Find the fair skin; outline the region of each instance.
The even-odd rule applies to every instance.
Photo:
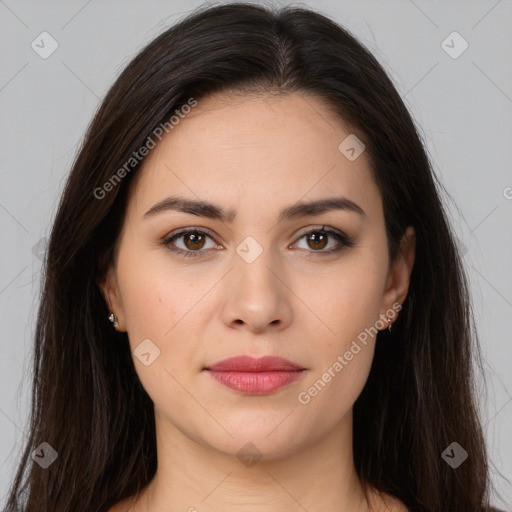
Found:
[[[141,495],[119,502],[110,512],[206,512],[249,512],[290,511],[362,512],[369,510],[354,468],[352,448],[352,408],[368,377],[377,336],[370,336],[366,345],[306,404],[298,402],[298,394],[309,389],[350,347],[359,334],[387,315],[394,304],[404,303],[414,260],[414,230],[406,229],[402,254],[393,264],[389,261],[381,195],[373,180],[365,152],[352,162],[337,147],[351,133],[320,100],[297,93],[282,96],[231,98],[217,95],[204,99],[149,153],[131,188],[115,261],[100,287],[119,323],[118,330],[127,331],[132,352],[147,338],[160,350],[160,356],[147,366],[134,356],[136,372],[155,405],[158,467],[155,477]],[[307,368],[299,379],[265,396],[252,396],[227,388],[213,379],[202,368],[228,357],[245,354],[257,357],[270,354],[284,357]],[[220,220],[167,209],[144,217],[150,208],[171,195],[206,201],[237,214],[233,219]],[[342,196],[359,205],[365,213],[336,209],[278,221],[280,210],[299,203]],[[376,511],[404,512],[407,508],[397,499],[371,491],[370,501]],[[196,255],[195,259],[170,252],[162,241],[182,228],[196,228],[203,237],[183,235],[167,245]],[[251,236],[263,250],[251,263],[237,253],[237,247]],[[261,458],[253,465],[245,464],[236,453],[250,441]],[[353,238],[355,246],[345,246],[330,235],[325,244],[325,230],[341,231]],[[302,232],[314,228],[320,231],[316,239]],[[389,324],[384,321],[377,326],[384,330]],[[338,246],[342,250],[326,254]]]

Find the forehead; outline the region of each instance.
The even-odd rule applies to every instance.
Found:
[[[327,103],[308,95],[294,93],[285,95],[233,97],[222,95],[214,95],[201,100],[188,114],[182,114],[179,121],[146,157],[133,185],[139,209],[148,208],[167,195],[178,193],[196,199],[206,199],[241,212],[245,209],[249,215],[259,214],[262,208],[279,207],[300,201],[311,200],[341,194],[371,211],[372,203],[379,205],[380,195],[373,178],[365,152],[351,162],[338,148],[352,131],[334,113]]]

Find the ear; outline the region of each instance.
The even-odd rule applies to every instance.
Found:
[[[416,238],[415,230],[412,226],[408,226],[404,233],[400,243],[400,252],[391,266],[389,270],[386,286],[383,297],[381,315],[385,317],[388,310],[396,311],[392,304],[397,304],[402,305],[406,298],[408,292],[410,280],[415,258]]]
[[[126,332],[126,325],[123,304],[115,271],[114,266],[109,266],[107,271],[97,284],[109,310],[109,314],[114,313],[117,319],[118,325],[115,329],[120,332]]]

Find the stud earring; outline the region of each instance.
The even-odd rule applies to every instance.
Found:
[[[391,329],[392,323],[390,319],[386,317],[386,321],[387,320],[389,324],[388,329],[389,332],[391,332]]]
[[[119,324],[118,323],[117,319],[114,313],[111,313],[108,318],[112,324],[114,328],[117,328]]]

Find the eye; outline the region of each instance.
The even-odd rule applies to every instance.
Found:
[[[201,252],[208,252],[202,249],[216,248],[221,247],[215,243],[211,234],[205,231],[194,228],[186,228],[165,238],[162,243],[171,252],[182,255],[186,257],[195,257],[199,256]],[[299,236],[299,240],[306,238],[307,250],[314,253],[319,256],[335,253],[341,250],[345,247],[352,247],[354,244],[353,240],[347,235],[341,232],[324,227],[310,229],[304,232]],[[338,246],[328,250],[324,250],[328,245],[328,239],[333,239],[338,242]],[[182,239],[183,248],[177,247],[175,241]],[[213,242],[213,246],[207,247],[206,244],[208,238]]]
[[[205,246],[206,239],[209,238],[213,241],[212,237],[208,232],[193,228],[187,228],[189,229],[184,229],[166,238],[162,243],[172,252],[188,257],[194,257],[199,256],[199,254]],[[183,238],[184,249],[178,247],[172,246],[175,240],[181,239]],[[213,245],[216,246],[215,242]]]
[[[343,247],[352,247],[354,244],[353,240],[347,235],[341,232],[328,229],[324,226],[323,227],[310,229],[304,232],[300,235],[299,240],[306,238],[306,243],[308,246],[306,250],[312,249],[312,252],[317,253],[320,255],[331,254],[339,251],[343,249]],[[323,250],[328,244],[329,238],[336,240],[338,242],[338,246],[327,250]]]

